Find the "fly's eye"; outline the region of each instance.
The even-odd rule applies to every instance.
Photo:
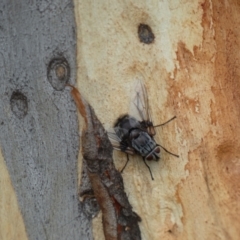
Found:
[[[160,153],[160,148],[159,147],[155,149],[154,152],[158,154]]]
[[[152,155],[148,155],[146,158],[146,160],[150,161],[153,160],[153,156]]]

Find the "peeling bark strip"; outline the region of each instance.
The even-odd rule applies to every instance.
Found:
[[[76,88],[73,87],[72,95],[77,105],[79,110],[85,121],[86,126],[82,135],[82,146],[83,156],[86,162],[89,176],[94,193],[102,211],[103,217],[103,226],[104,234],[106,239],[118,239],[125,240],[136,239],[141,239],[140,230],[139,231],[138,221],[141,221],[140,217],[132,211],[132,208],[124,191],[122,176],[115,168],[112,157],[112,146],[109,140],[106,132],[102,125],[96,116],[92,108],[82,97]]]

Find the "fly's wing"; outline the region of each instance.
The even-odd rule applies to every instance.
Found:
[[[152,123],[149,105],[147,91],[144,84],[142,80],[138,80],[138,82],[135,91],[135,96],[133,100],[133,103],[130,110],[133,114],[134,117],[141,122],[141,124],[147,131],[150,136],[154,136],[155,135],[155,131]]]
[[[135,154],[135,153],[134,149],[128,146],[123,143],[121,137],[120,139],[119,134],[125,134],[124,133],[124,129],[117,127],[113,129],[112,128],[109,132],[108,130],[108,137],[114,149],[125,152],[129,154]],[[118,136],[117,134],[118,132]],[[122,130],[122,133],[121,132]]]

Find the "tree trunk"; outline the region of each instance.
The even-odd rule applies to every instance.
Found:
[[[156,141],[173,153],[179,154],[178,159],[162,150],[160,162],[148,162],[155,180],[153,182],[148,171],[140,156],[130,156],[130,161],[123,173],[125,189],[135,212],[142,218],[140,225],[142,239],[198,239],[238,239],[240,235],[239,223],[240,219],[239,188],[240,156],[238,138],[240,134],[239,123],[239,89],[240,11],[239,1],[138,1],[75,1],[74,10],[72,5],[59,0],[53,4],[45,1],[30,4],[25,1],[16,4],[5,0],[1,5],[2,14],[1,29],[1,66],[0,139],[2,154],[0,171],[0,239],[92,239],[91,223],[83,212],[83,206],[78,202],[77,189],[77,154],[80,147],[77,134],[78,130],[76,109],[67,88],[52,77],[51,66],[60,63],[59,76],[64,70],[68,82],[74,84],[77,70],[77,86],[92,106],[105,128],[109,129],[120,115],[128,113],[137,79],[141,78],[146,85],[154,125],[162,123],[177,115],[177,119],[164,126],[157,129]],[[102,224],[100,215],[94,220],[93,231],[95,239],[104,239],[101,229]],[[114,158],[117,168],[121,169],[126,160],[126,154],[114,151]],[[75,26],[77,35],[77,53],[75,53]],[[77,55],[77,69],[74,64]]]
[[[76,43],[74,13],[73,3],[64,0],[50,1],[4,1],[0,2],[1,16],[1,54],[0,63],[1,67],[0,110],[0,125],[1,129],[0,140],[4,162],[1,156],[1,184],[0,211],[1,215],[0,222],[0,239],[80,239],[92,239],[91,223],[83,212],[83,207],[80,203],[78,197],[77,158],[79,150],[78,122],[76,108],[71,96],[69,89],[65,88],[66,82],[74,83],[76,75]],[[7,174],[6,166],[8,170],[9,176]]]

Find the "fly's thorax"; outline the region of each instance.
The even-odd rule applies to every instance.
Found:
[[[151,158],[150,157],[149,155],[152,153],[154,159],[148,159],[151,160],[155,160],[159,159],[160,150],[155,141],[147,132],[140,129],[132,129],[129,134],[129,138],[132,146],[139,154],[145,158],[147,157]],[[159,153],[157,155],[157,153],[159,149]],[[152,152],[154,151],[154,153],[153,154]]]

